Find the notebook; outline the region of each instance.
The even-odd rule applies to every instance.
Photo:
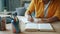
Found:
[[[41,24],[33,23],[27,23],[25,27],[25,31],[42,31],[46,32],[47,31],[54,31],[54,30],[51,24],[49,23],[39,23]]]
[[[26,19],[28,18],[17,16],[19,20],[23,21],[23,23],[26,23],[31,22]]]

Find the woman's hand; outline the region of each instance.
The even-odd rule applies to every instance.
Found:
[[[45,19],[41,19],[41,22],[44,23],[50,23],[55,22],[60,20],[56,17],[50,17],[52,18]]]
[[[34,20],[32,16],[28,15],[26,15],[27,20],[33,22]]]

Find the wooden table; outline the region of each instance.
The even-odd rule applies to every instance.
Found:
[[[51,23],[53,26],[56,32],[25,32],[24,30],[25,24],[24,23],[20,21],[20,25],[22,33],[18,33],[21,34],[60,34],[60,22],[57,22]],[[0,31],[0,34],[13,34],[11,30],[9,31]],[[19,16],[19,19],[23,17],[24,16]],[[8,26],[7,25],[7,27],[8,27]]]
[[[24,32],[20,34],[60,34],[60,22],[57,22],[51,23],[53,26],[56,32],[25,32],[24,30],[25,24],[24,23],[20,21],[21,31]],[[19,19],[23,17],[24,16],[18,16]]]

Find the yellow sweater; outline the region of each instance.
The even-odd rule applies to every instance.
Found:
[[[42,17],[43,19],[44,15],[44,2],[43,4],[42,0],[31,0],[31,2],[29,6],[27,11],[25,12],[31,14],[35,9],[36,13],[35,11],[35,17],[39,18]],[[51,1],[48,8],[48,13],[46,17],[47,18],[49,18],[55,16],[59,18],[60,20],[60,0],[51,0]]]

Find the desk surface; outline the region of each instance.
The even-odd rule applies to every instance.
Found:
[[[53,26],[56,32],[25,32],[19,34],[60,34],[60,22],[55,22],[50,24],[54,25]],[[23,28],[22,27],[22,29],[23,29]]]
[[[24,32],[24,34],[60,34],[60,22],[56,22],[52,23],[52,24],[56,32]]]
[[[55,22],[50,24],[54,25],[53,26],[56,32],[24,32],[18,34],[60,34],[60,22]],[[0,31],[0,34],[13,34],[12,31]],[[21,24],[22,26],[21,25],[22,29],[23,31],[24,29],[23,30],[24,26],[23,28],[24,24]],[[23,23],[23,22],[22,21],[22,23]]]
[[[23,34],[48,34],[46,33],[51,34],[60,34],[60,22],[55,22],[50,24],[54,25],[53,26],[56,32],[23,32]],[[24,24],[20,24],[23,25],[22,28],[23,31],[24,29],[23,30],[24,26],[23,28]],[[23,22],[22,21],[22,23],[23,23]]]

